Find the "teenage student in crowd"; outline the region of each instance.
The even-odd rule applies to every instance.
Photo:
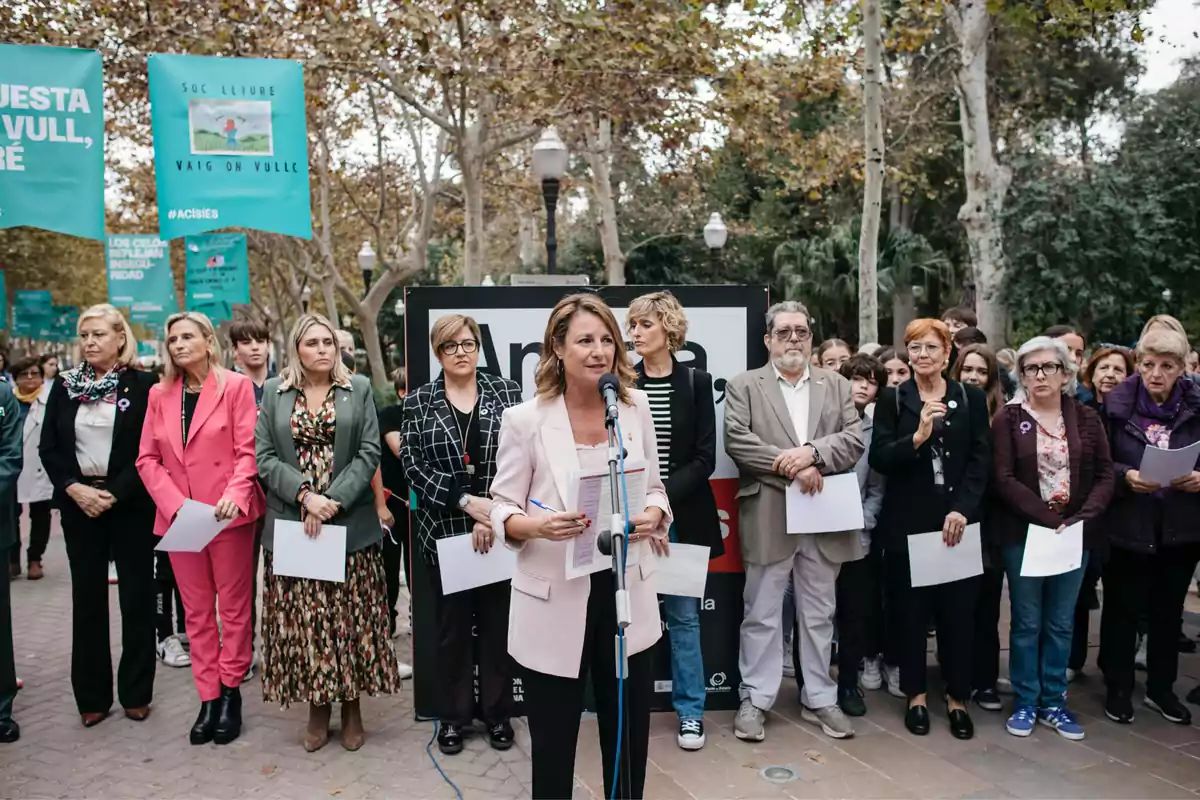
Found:
[[[861,423],[864,451],[855,467],[863,505],[864,527],[858,534],[866,556],[842,563],[836,582],[836,619],[838,631],[838,704],[847,716],[864,716],[867,710],[860,685],[860,667],[862,688],[879,689],[882,684],[881,658],[885,641],[883,611],[882,542],[874,543],[872,538],[884,496],[885,481],[882,475],[869,467],[868,458],[874,423],[866,410],[875,403],[880,388],[886,385],[886,373],[882,364],[875,357],[859,353],[846,361],[840,368],[840,375],[850,381],[852,398]]]
[[[817,366],[837,373],[843,364],[850,358],[853,351],[845,341],[833,337],[822,342],[817,350]]]
[[[1144,705],[1174,723],[1190,725],[1191,713],[1173,693],[1178,669],[1178,634],[1184,599],[1200,554],[1200,472],[1194,471],[1164,487],[1141,477],[1139,468],[1146,447],[1181,448],[1200,440],[1200,387],[1183,373],[1190,347],[1184,335],[1161,326],[1145,332],[1137,346],[1135,375],[1118,385],[1105,397],[1104,408],[1117,480],[1114,497],[1104,521],[1112,550],[1102,578],[1105,594],[1102,614],[1100,663],[1107,684],[1106,716],[1125,725],[1133,721],[1135,634],[1139,612],[1148,605],[1147,676]]]
[[[108,565],[111,556],[121,579],[118,587],[122,635],[120,663],[117,674],[117,694],[128,718],[139,722],[149,717],[155,670],[154,504],[145,490],[136,465],[150,390],[157,377],[133,368],[138,346],[128,322],[115,307],[103,303],[81,313],[77,328],[84,363],[58,376],[48,399],[38,453],[55,490],[72,579],[72,686],[83,726],[92,727],[107,718],[114,698],[109,631]]]
[[[1003,706],[998,691],[1000,648],[999,625],[1000,609],[1004,580],[1004,567],[1001,554],[993,548],[985,546],[983,551],[984,571],[981,577],[979,597],[976,605],[972,660],[972,697],[979,707],[989,711],[1000,711]],[[1001,385],[1001,370],[993,350],[987,344],[968,344],[963,347],[950,371],[951,379],[980,389],[986,394],[989,422],[1005,403],[1004,391]],[[959,335],[976,329],[966,328],[959,331]]]
[[[886,390],[877,402],[870,464],[889,480],[877,529],[885,534],[888,593],[897,610],[901,687],[909,701],[904,725],[915,735],[928,735],[931,723],[927,706],[926,631],[931,616],[936,619],[939,660],[946,683],[950,728],[955,738],[970,739],[975,731],[966,706],[971,696],[974,613],[981,578],[975,577],[933,586],[912,587],[907,538],[912,535],[941,530],[946,546],[959,546],[968,523],[979,520],[991,463],[987,398],[980,389],[944,378],[951,346],[950,330],[939,320],[917,319],[906,328],[905,342],[915,377],[897,388]]]
[[[410,488],[400,456],[403,440],[404,400],[407,394],[407,382],[404,368],[397,368],[392,375],[393,386],[397,396],[397,402],[379,411],[379,422],[381,437],[381,479],[387,494],[386,504],[394,520],[391,528],[385,532],[383,543],[385,560],[387,595],[391,638],[409,631],[408,612],[403,625],[398,624],[399,614],[397,607],[401,585],[407,585],[410,569],[411,543],[409,509]],[[401,664],[401,673],[411,670],[410,666]]]
[[[858,530],[792,537],[787,531],[785,489],[795,479],[806,494],[817,494],[823,489],[824,476],[853,470],[864,450],[859,416],[851,394],[850,382],[837,373],[808,366],[812,342],[811,316],[801,303],[786,300],[767,309],[765,345],[771,358],[766,366],[734,377],[726,387],[725,448],[740,470],[739,525],[746,578],[744,593],[745,616],[740,631],[739,663],[741,704],[733,725],[737,738],[761,742],[765,737],[766,712],[773,707],[781,684],[783,661],[781,614],[789,577],[794,583],[800,670],[803,679],[802,718],[833,738],[853,737],[854,728],[838,704],[838,684],[829,674],[834,628],[837,577],[841,564],[866,555]]]
[[[1016,354],[1021,386],[1016,398],[996,415],[993,425],[993,492],[999,501],[990,507],[989,535],[1002,549],[1011,605],[1010,674],[1015,697],[1014,710],[1006,725],[1009,734],[1029,737],[1038,721],[1072,741],[1084,738],[1082,726],[1066,706],[1067,673],[1076,601],[1094,542],[1085,542],[1082,563],[1074,570],[1047,577],[1022,576],[1029,525],[1039,525],[1061,535],[1064,529],[1097,519],[1105,510],[1113,493],[1113,468],[1103,424],[1097,412],[1074,399],[1077,362],[1064,341],[1041,336],[1025,343]],[[1097,529],[1088,526],[1085,533],[1094,538]]]
[[[19,545],[16,510],[8,504],[22,468],[22,436],[18,403],[9,386],[0,382],[0,548]],[[12,631],[11,587],[9,580],[0,578],[0,744],[13,743],[20,739],[20,728],[13,716],[13,708],[18,689]]]
[[[899,386],[909,380],[912,376],[911,367],[906,352],[892,347],[885,347],[878,352],[877,357],[884,366],[887,377],[887,387],[894,388]]]
[[[654,424],[646,394],[634,388],[635,378],[619,327],[610,308],[595,294],[576,294],[563,298],[550,314],[536,371],[536,397],[505,412],[492,491],[495,502],[491,528],[479,526],[490,545],[500,534],[518,556],[512,583],[509,652],[526,670],[525,695],[532,750],[534,799],[571,797],[584,690],[590,679],[596,701],[606,797],[641,798],[644,794],[653,685],[651,648],[662,635],[654,577],[658,563],[646,538],[666,541],[673,518],[660,471]],[[618,698],[615,579],[610,568],[568,581],[565,574],[567,541],[602,521],[586,519],[579,511],[564,511],[572,472],[608,469],[604,401],[596,386],[606,372],[618,376],[618,417],[626,460],[645,463],[647,474],[646,508],[628,510],[632,527],[626,580],[632,622],[623,632],[626,671],[623,699]],[[621,702],[625,726],[618,737],[618,707]],[[614,765],[621,767],[614,787]]]
[[[703,370],[683,364],[675,357],[686,341],[688,322],[684,309],[670,292],[657,292],[637,298],[630,305],[626,316],[629,336],[641,360],[636,366],[637,386],[647,394],[656,435],[659,467],[676,520],[669,529],[669,542],[708,547],[710,560],[724,554],[716,503],[709,480],[715,468],[716,428],[711,376]],[[670,640],[673,706],[679,721],[677,744],[685,750],[699,750],[706,742],[703,720],[706,693],[706,677],[701,650],[699,598],[664,595],[661,600]],[[669,548],[663,547],[659,554],[669,557]]]
[[[398,665],[389,640],[381,530],[370,485],[380,461],[380,438],[370,382],[364,376],[352,375],[341,361],[333,327],[324,317],[307,313],[297,321],[288,339],[288,359],[279,377],[268,380],[256,428],[256,457],[267,495],[267,519],[263,539],[265,570],[262,684],[264,700],[286,706],[294,702],[309,704],[309,718],[302,745],[311,753],[327,744],[333,702],[341,703],[341,744],[347,750],[356,751],[366,742],[360,703],[362,694],[393,693],[399,685]],[[345,582],[290,577],[274,573],[272,555],[278,522],[302,523],[304,535],[319,539],[326,524],[346,527]],[[313,608],[322,609],[319,618],[310,614]]]
[[[22,435],[23,466],[16,484],[16,503],[25,506],[30,522],[30,535],[26,558],[27,570],[26,575],[29,580],[38,580],[44,577],[42,561],[50,536],[53,486],[45,470],[38,452],[51,385],[45,382],[42,362],[36,358],[26,358],[15,363],[13,371],[15,381],[13,387],[18,404]],[[20,533],[18,525],[15,529],[17,540],[10,552],[10,575],[15,578],[21,575]]]
[[[256,418],[253,385],[248,377],[224,369],[217,336],[207,315],[186,311],[167,318],[165,329],[168,356],[160,384],[151,391],[138,462],[139,472],[158,510],[154,533],[164,535],[188,499],[214,507],[214,517],[229,524],[198,553],[172,552],[169,560],[184,603],[192,671],[202,706],[188,736],[193,745],[230,743],[240,736],[242,721],[241,684],[250,667],[252,650],[253,554],[255,531],[265,505],[256,474],[254,428]]]
[[[415,520],[421,557],[425,560],[435,603],[437,621],[436,670],[440,701],[438,741],[442,753],[457,754],[465,747],[463,738],[474,717],[474,640],[478,636],[480,702],[490,744],[494,749],[507,750],[512,746],[512,665],[507,651],[510,583],[506,581],[446,595],[437,549],[437,540],[458,536],[473,536],[473,549],[484,554],[496,544],[491,528],[492,482],[495,473],[501,419],[505,410],[522,402],[519,384],[478,370],[481,330],[473,318],[453,313],[436,320],[430,333],[430,344],[443,370],[437,378],[405,396],[401,459],[408,482],[416,496]]]

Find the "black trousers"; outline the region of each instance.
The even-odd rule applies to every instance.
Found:
[[[258,636],[258,616],[260,569],[263,535],[265,528],[266,518],[264,516],[259,518],[255,528],[252,573],[251,620],[252,646],[256,644]]]
[[[1134,662],[1139,612],[1148,598],[1149,620],[1146,687],[1148,695],[1162,695],[1172,692],[1178,671],[1178,643],[1179,623],[1187,591],[1196,565],[1200,558],[1200,543],[1164,548],[1152,555],[1114,547],[1103,574],[1105,596],[1102,613],[1100,662],[1109,691],[1132,692],[1134,685]]]
[[[154,561],[156,628],[156,638],[159,643],[177,633],[186,633],[185,624],[185,614],[183,604],[168,553],[155,551]]]
[[[1072,642],[1068,665],[1070,669],[1078,671],[1084,667],[1088,654],[1088,642],[1091,611],[1100,607],[1096,589],[1102,573],[1102,563],[1098,553],[1093,551],[1087,563],[1075,609]]]
[[[401,503],[393,497],[388,502],[388,507],[396,521],[390,536],[385,534],[383,541],[383,552],[385,571],[385,579],[388,602],[390,632],[394,632],[398,613],[396,608],[400,592],[400,577],[402,568],[406,578],[410,572],[407,560],[410,549],[409,509],[405,503]]]
[[[579,678],[567,678],[528,670],[524,681],[526,713],[531,737],[534,800],[558,800],[572,796],[575,759],[585,688],[589,674],[596,704],[606,798],[613,796],[613,773],[617,758],[618,687],[616,673],[616,621],[613,574],[606,570],[592,574]],[[643,798],[648,750],[651,702],[653,695],[652,648],[628,657],[628,670],[624,682],[624,704],[619,776],[616,797],[626,800]]]
[[[1000,648],[999,624],[1001,601],[1005,576],[1003,570],[986,567],[979,579],[979,594],[975,609],[972,657],[972,690],[995,689],[998,681]]]
[[[880,653],[883,645],[881,580],[879,574],[882,563],[881,555],[874,549],[865,558],[842,563],[836,582],[836,622],[838,634],[837,658],[839,670],[839,687],[852,690],[857,685],[860,660],[866,657],[874,657]],[[798,660],[794,652],[793,661]]]
[[[439,690],[439,718],[442,724],[469,726],[475,717],[474,688],[475,644],[477,644],[481,718],[489,725],[508,720],[512,714],[513,661],[507,650],[507,639],[511,584],[507,581],[448,595],[443,595],[440,568],[431,565],[428,570],[434,597],[437,629],[436,658],[437,681]]]
[[[40,562],[45,552],[50,537],[52,501],[48,500],[28,503],[26,506],[31,525],[29,543],[27,551],[27,563]],[[18,539],[10,551],[10,564],[20,565],[20,532],[19,519],[14,530]]]
[[[981,578],[976,577],[939,585],[913,588],[911,582],[907,548],[894,548],[888,551],[886,560],[887,578],[894,588],[896,599],[895,618],[899,627],[897,634],[901,689],[909,698],[927,693],[927,628],[931,617],[936,620],[938,657],[947,692],[951,698],[964,703],[970,699],[972,678],[972,655],[974,640],[975,610],[980,590]]]
[[[0,576],[0,627],[0,711],[10,707],[10,702],[17,692],[17,682],[12,631],[11,587],[7,576]],[[5,717],[0,712],[0,719]]]
[[[62,506],[63,528],[72,581],[72,683],[79,713],[101,713],[109,711],[113,701],[113,680],[110,648],[108,562],[114,560],[119,576],[118,590],[122,622],[122,652],[117,674],[117,694],[123,708],[147,706],[152,700],[156,662],[154,553],[153,508],[123,510],[116,507],[95,520],[87,516],[69,499]]]

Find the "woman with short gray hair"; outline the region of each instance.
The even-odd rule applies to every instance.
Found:
[[[1028,527],[1033,524],[1061,533],[1068,527],[1100,517],[1111,498],[1114,478],[1105,430],[1098,413],[1073,399],[1077,365],[1063,341],[1039,336],[1022,345],[1016,356],[1020,384],[1015,398],[997,413],[992,424],[993,452],[993,493],[997,499],[989,519],[988,534],[1001,549],[1011,600],[1010,675],[1015,696],[1014,710],[1005,727],[1011,735],[1029,737],[1038,720],[1072,741],[1085,738],[1082,727],[1066,707],[1067,669],[1071,646],[1075,604],[1090,552],[1100,542],[1085,540],[1080,566],[1063,573],[1042,578],[1022,575]]]
[[[1113,552],[1102,576],[1106,595],[1102,614],[1100,659],[1107,686],[1106,716],[1124,725],[1133,722],[1134,655],[1137,618],[1148,596],[1149,627],[1147,646],[1146,706],[1176,724],[1189,725],[1192,715],[1172,691],[1178,669],[1178,622],[1193,571],[1200,558],[1200,472],[1194,470],[1164,486],[1142,478],[1139,467],[1147,447],[1180,449],[1200,440],[1200,388],[1183,372],[1190,347],[1186,338],[1175,329],[1150,325],[1137,346],[1136,373],[1108,393],[1104,406],[1117,481],[1113,502],[1105,519]]]

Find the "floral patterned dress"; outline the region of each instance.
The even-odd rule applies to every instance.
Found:
[[[263,698],[267,702],[324,704],[356,700],[361,694],[392,693],[399,688],[398,663],[390,644],[384,564],[381,547],[376,545],[347,554],[345,583],[277,576],[273,573],[271,553],[264,552],[265,566],[263,628]],[[336,411],[332,388],[318,412],[310,413],[303,392],[298,392],[291,418],[291,428],[300,471],[308,477],[314,492],[323,493],[332,481]]]

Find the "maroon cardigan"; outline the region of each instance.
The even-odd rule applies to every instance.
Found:
[[[992,491],[994,498],[990,531],[994,544],[1001,546],[1024,545],[1029,523],[1052,528],[1078,522],[1093,523],[1085,525],[1084,547],[1090,549],[1103,546],[1103,532],[1099,525],[1092,522],[1103,514],[1113,494],[1115,477],[1105,429],[1098,413],[1071,398],[1064,395],[1062,410],[1067,434],[1070,469],[1070,499],[1062,514],[1053,512],[1041,498],[1038,478],[1036,422],[1019,404],[1007,404],[997,413],[992,423],[993,457]]]

